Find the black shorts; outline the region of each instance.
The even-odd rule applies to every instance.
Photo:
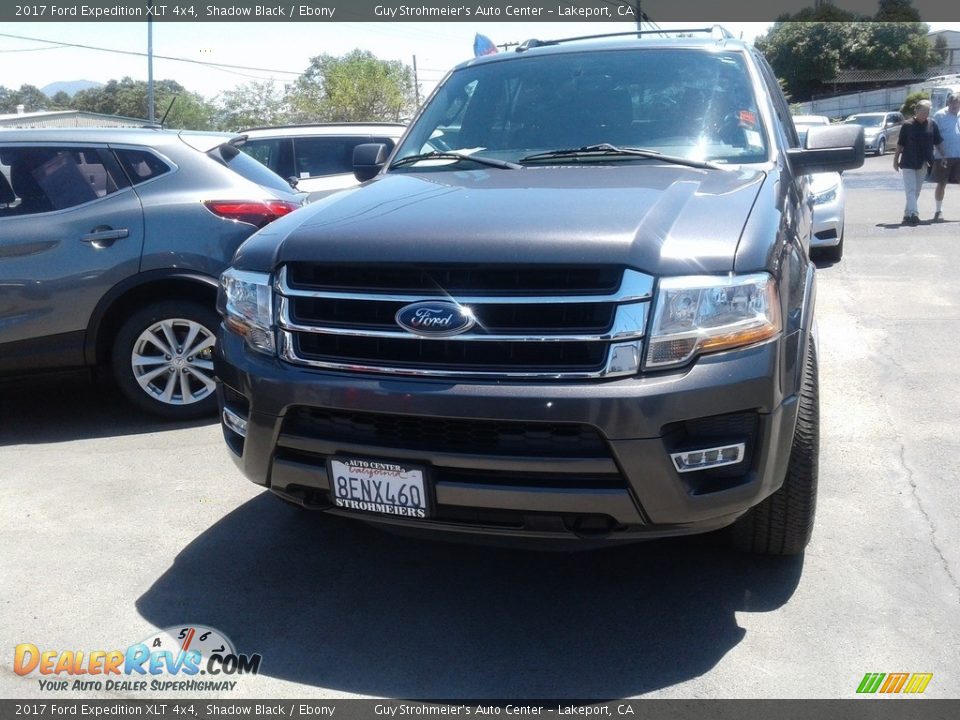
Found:
[[[935,160],[931,176],[932,181],[939,183],[951,183],[960,184],[960,158],[947,158],[947,167],[943,167],[943,160]]]

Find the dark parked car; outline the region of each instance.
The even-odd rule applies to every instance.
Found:
[[[617,38],[538,42],[459,65],[440,85],[391,156],[382,145],[358,146],[354,157],[361,188],[331,196],[259,232],[242,246],[222,279],[218,305],[223,317],[216,362],[225,441],[244,474],[288,502],[405,531],[452,537],[530,539],[557,543],[616,542],[711,531],[730,526],[738,545],[760,553],[799,554],[810,539],[816,499],[819,427],[814,265],[810,262],[811,174],[857,167],[863,163],[863,129],[847,125],[810,128],[802,147],[776,77],[758,50],[723,33],[717,38]]]
[[[216,280],[241,242],[263,225],[301,206],[301,197],[282,179],[229,144],[230,136],[145,129],[34,130],[0,130],[0,373],[9,374],[110,365],[122,391],[137,405],[167,418],[186,418],[216,412],[212,354],[218,320],[215,310]]]

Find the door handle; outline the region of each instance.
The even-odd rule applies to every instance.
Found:
[[[90,233],[86,234],[81,237],[82,242],[89,243],[98,248],[110,247],[116,240],[125,238],[129,236],[129,230],[125,228],[115,229],[107,227],[99,227],[93,229]]]

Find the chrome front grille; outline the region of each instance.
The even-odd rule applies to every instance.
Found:
[[[563,267],[511,266],[507,267],[320,265],[299,264],[285,265],[278,274],[276,285],[280,349],[282,358],[290,363],[334,370],[446,377],[588,379],[636,374],[653,290],[653,278],[633,270],[607,267]],[[400,327],[394,319],[398,310],[408,304],[444,298],[470,308],[477,322],[469,331],[450,337],[420,337]]]

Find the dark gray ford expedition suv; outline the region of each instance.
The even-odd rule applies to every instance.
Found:
[[[801,148],[786,103],[768,63],[752,48],[721,33],[719,38],[681,39],[611,38],[537,42],[460,65],[443,81],[390,157],[381,145],[360,146],[355,152],[356,174],[371,181],[274,222],[245,242],[221,280],[219,308],[224,320],[215,362],[226,442],[245,475],[289,502],[409,531],[567,541],[618,541],[705,532],[731,526],[736,544],[761,553],[800,553],[810,538],[815,506],[818,446],[817,361],[814,327],[815,269],[808,258],[811,211],[806,175],[860,166],[863,156],[862,132],[849,126],[813,128]]]

